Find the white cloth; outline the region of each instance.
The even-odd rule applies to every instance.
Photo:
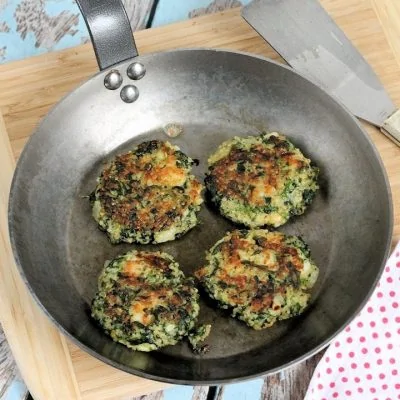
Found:
[[[400,243],[398,243],[395,250],[387,262],[384,272],[373,294],[361,312],[344,331],[339,334],[332,342],[315,370],[306,395],[305,400],[400,400]]]

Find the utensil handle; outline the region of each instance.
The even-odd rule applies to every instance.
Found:
[[[100,71],[118,63],[137,56],[138,54],[129,20],[121,0],[76,0],[86,23],[94,49]]]
[[[221,390],[221,386],[210,386],[209,389],[206,399],[207,400],[218,400],[219,395]]]
[[[400,147],[400,110],[398,110],[390,116],[384,123],[381,128],[381,131],[390,139],[396,144]]]

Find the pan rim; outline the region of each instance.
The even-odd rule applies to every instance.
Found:
[[[358,119],[339,101],[318,84],[301,73],[286,65],[266,57],[247,52],[215,48],[197,47],[192,48],[183,48],[143,54],[143,57],[157,56],[159,55],[193,51],[229,53],[253,58],[282,67],[307,81],[321,91],[340,107],[353,121],[371,149],[374,155],[384,179],[386,190],[388,205],[387,238],[385,252],[381,256],[382,261],[375,279],[363,300],[342,326],[316,347],[304,354],[280,366],[267,371],[262,371],[251,374],[244,374],[239,371],[235,377],[211,380],[181,379],[162,377],[132,368],[103,356],[87,344],[83,343],[65,329],[50,313],[39,299],[29,282],[20,261],[16,232],[13,228],[14,203],[13,199],[17,194],[16,183],[21,172],[21,164],[29,151],[30,143],[46,119],[55,112],[56,108],[66,99],[82,87],[97,77],[121,65],[129,63],[136,58],[130,59],[96,73],[73,90],[65,95],[55,104],[51,108],[30,136],[17,162],[11,185],[8,206],[8,224],[11,247],[16,265],[22,280],[40,308],[55,326],[77,346],[92,356],[113,367],[136,376],[167,383],[186,385],[208,385],[233,383],[273,374],[295,365],[308,359],[329,345],[332,340],[343,331],[346,327],[358,314],[362,310],[375,289],[381,277],[391,249],[394,223],[392,193],[387,173],[380,155],[374,143]]]

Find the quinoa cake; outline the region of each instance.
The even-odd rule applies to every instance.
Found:
[[[138,251],[134,250],[117,257],[106,264],[99,278],[98,285],[98,291],[92,303],[92,315],[104,330],[115,341],[123,344],[132,349],[142,351],[152,351],[170,345],[174,345],[193,330],[199,313],[199,295],[192,278],[186,278],[175,260],[167,253]]]
[[[300,237],[284,235],[283,233],[259,229],[255,230],[236,230],[228,233],[211,248],[206,257],[207,265],[196,271],[195,275],[209,296],[216,301],[221,308],[230,310],[233,316],[243,321],[249,326],[257,330],[269,327],[279,320],[283,320],[298,315],[303,312],[310,298],[310,291],[316,282],[319,271],[310,256],[309,248]]]
[[[197,214],[203,201],[201,195],[203,186],[191,173],[193,160],[168,142],[153,140],[142,143],[129,152],[118,156],[112,161],[106,165],[97,181],[96,188],[90,197],[93,217],[97,222],[100,229],[106,231],[111,242],[116,243],[122,242],[147,244],[152,243],[161,243],[179,238],[198,223]]]
[[[209,169],[205,181],[211,200],[219,209],[222,215],[235,222],[253,228],[267,225],[277,227],[286,223],[291,216],[302,214],[313,199],[318,188],[317,180],[319,171],[284,135],[273,132],[257,136],[241,137],[236,137],[221,144],[215,153],[208,158]]]

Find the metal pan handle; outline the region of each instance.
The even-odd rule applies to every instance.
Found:
[[[86,23],[94,49],[100,70],[103,70],[118,63],[137,56],[138,55],[129,20],[121,0],[76,0]]]

